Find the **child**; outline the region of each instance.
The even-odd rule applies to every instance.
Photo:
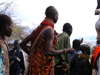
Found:
[[[78,72],[78,52],[80,49],[80,43],[81,45],[80,40],[76,39],[74,40],[73,41],[73,48],[75,49],[74,53],[71,55],[70,68],[69,75],[79,75]]]

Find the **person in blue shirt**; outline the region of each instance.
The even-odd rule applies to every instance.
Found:
[[[71,55],[70,68],[69,75],[79,75],[78,72],[78,52],[80,49],[80,43],[81,45],[80,40],[76,39],[74,40],[73,41],[73,48],[75,49],[74,53]]]

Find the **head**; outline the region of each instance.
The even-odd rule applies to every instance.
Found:
[[[57,22],[58,18],[58,12],[55,7],[51,6],[49,6],[48,8],[47,6],[45,13],[46,17],[51,18],[54,22],[55,24]]]
[[[65,23],[63,26],[63,32],[65,32],[70,36],[72,33],[72,25],[69,23]]]
[[[100,44],[100,39],[97,39],[96,43],[99,44]]]
[[[15,40],[14,43],[14,47],[17,48],[19,47],[19,40]]]
[[[81,50],[83,54],[87,54],[90,55],[90,46],[87,44],[82,44],[80,47]]]
[[[78,51],[80,48],[80,41],[78,39],[74,39],[76,40],[73,40],[73,48]]]
[[[12,32],[12,19],[8,16],[4,14],[0,14],[0,36],[4,37],[5,36],[10,37]]]

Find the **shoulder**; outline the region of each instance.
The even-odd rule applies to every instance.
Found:
[[[53,28],[49,28],[45,31],[48,32],[54,32],[54,29]]]
[[[64,33],[64,36],[69,37],[69,36],[66,32],[62,32]]]
[[[49,35],[54,34],[54,29],[53,28],[49,28],[45,30],[44,34]]]
[[[66,32],[62,32],[59,36],[61,36],[69,38],[69,36]]]

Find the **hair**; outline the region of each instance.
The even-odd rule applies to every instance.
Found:
[[[72,33],[72,25],[69,23],[65,23],[63,26],[63,32],[65,32],[70,36]]]
[[[51,18],[56,14],[55,12],[56,10],[54,6],[49,6],[48,8],[47,6],[45,13],[46,17]]]
[[[74,39],[76,40],[73,40],[73,47],[74,49],[78,49],[79,51],[80,45],[80,41],[78,39]]]
[[[15,43],[19,43],[19,40],[15,40],[14,43],[15,45]]]
[[[4,14],[0,14],[0,29],[5,26],[7,25],[11,25],[12,24],[12,20],[9,16]]]
[[[70,23],[65,23],[63,26],[63,31],[69,31],[67,30],[72,29],[72,27]]]
[[[99,44],[100,44],[100,39],[97,39],[96,43]]]
[[[87,44],[82,44],[80,47],[81,50],[83,54],[87,54],[90,55],[90,46]]]

